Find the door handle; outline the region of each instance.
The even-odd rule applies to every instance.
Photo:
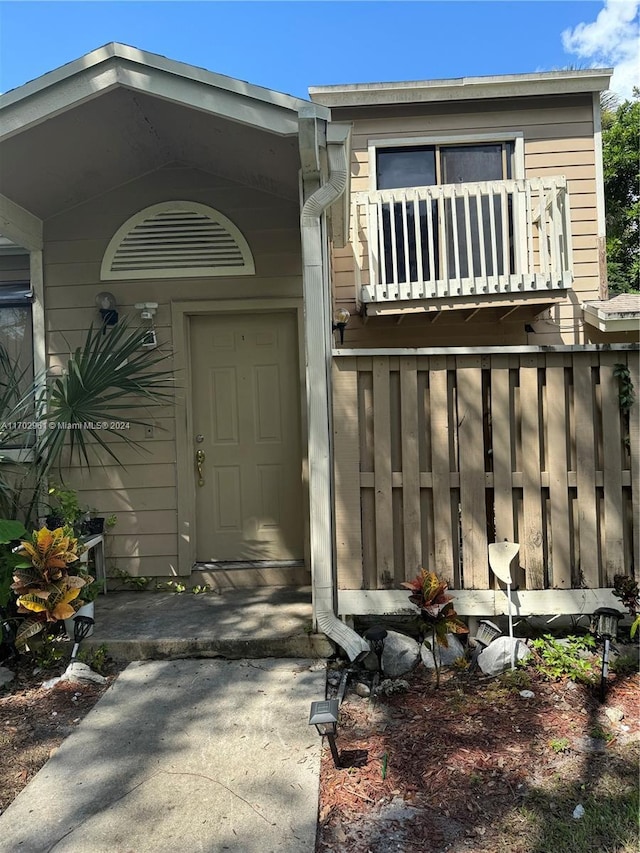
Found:
[[[203,474],[203,465],[205,458],[205,452],[201,449],[196,451],[195,457],[198,476],[198,485],[201,487],[205,485]]]

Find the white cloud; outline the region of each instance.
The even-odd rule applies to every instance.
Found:
[[[640,85],[640,27],[638,19],[639,0],[604,0],[604,5],[594,22],[578,24],[575,28],[566,30],[562,33],[562,41],[565,51],[582,58],[591,59],[594,65],[610,65],[614,67],[614,72],[610,86],[614,92],[624,98],[631,97],[633,87]]]

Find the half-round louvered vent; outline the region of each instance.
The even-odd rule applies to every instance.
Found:
[[[254,261],[247,242],[239,230],[229,219],[213,209],[194,202],[171,202],[151,206],[138,213],[125,222],[111,240],[102,262],[101,275],[102,280],[245,275],[254,274]]]

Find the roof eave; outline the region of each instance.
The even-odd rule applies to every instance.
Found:
[[[380,106],[413,103],[426,103],[481,99],[599,92],[607,89],[613,70],[612,68],[575,71],[459,78],[442,80],[430,80],[387,83],[355,84],[309,87],[310,99],[327,107],[341,107]]]
[[[144,51],[123,44],[111,43],[0,96],[3,130],[1,138],[5,138],[118,86],[140,91],[185,104],[283,135],[297,134],[297,114],[301,106],[310,102]],[[330,119],[330,110],[316,103],[315,108],[319,118]]]

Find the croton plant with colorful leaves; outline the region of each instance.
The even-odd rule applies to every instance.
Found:
[[[84,602],[80,597],[81,589],[94,580],[86,574],[71,574],[68,568],[79,560],[79,543],[68,527],[51,530],[43,527],[34,532],[30,540],[22,541],[16,553],[25,559],[14,568],[12,589],[17,597],[18,614],[27,616],[19,625],[16,638],[16,647],[24,646],[28,639],[42,631],[47,624],[72,617]]]

